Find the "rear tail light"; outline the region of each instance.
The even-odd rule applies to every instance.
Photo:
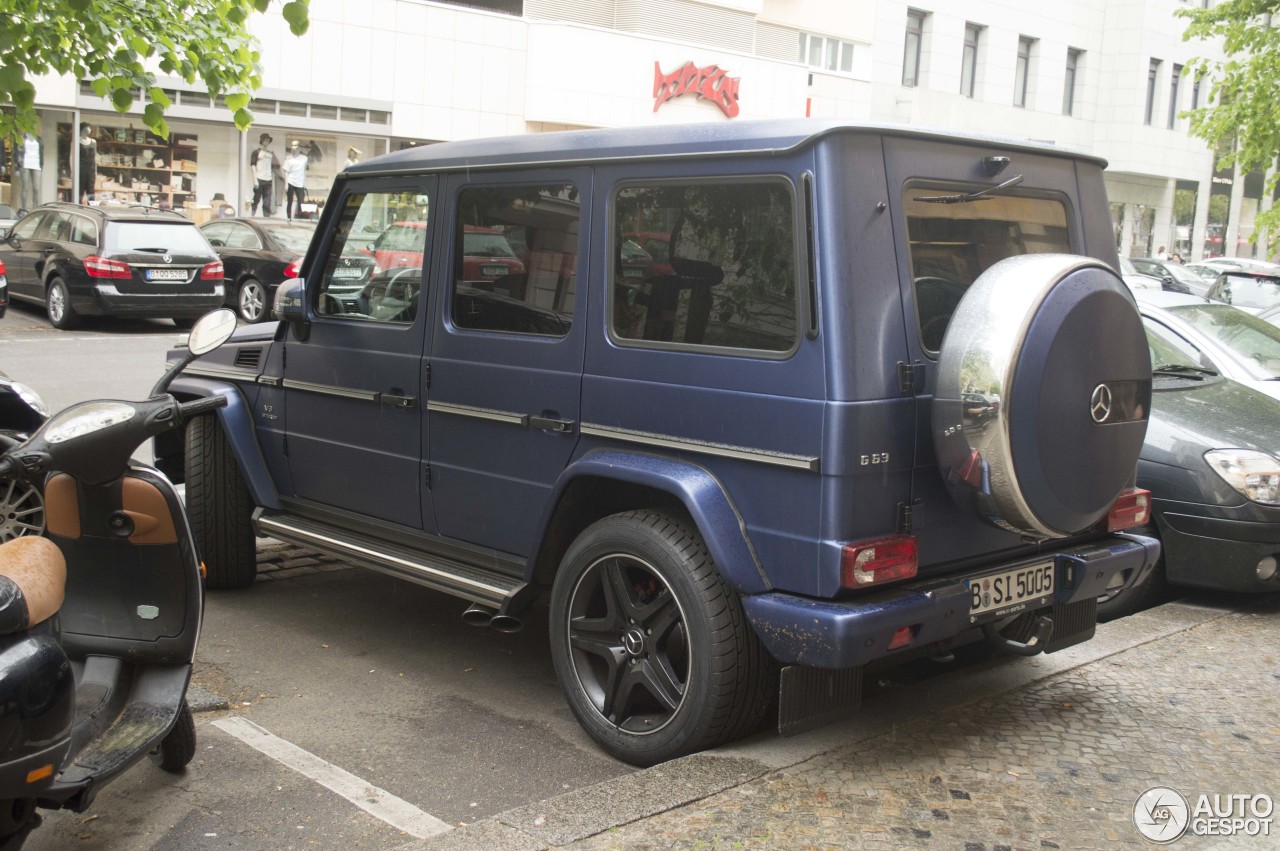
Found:
[[[300,265],[303,259],[299,259],[291,262],[283,269],[283,274],[286,279],[291,279],[299,277]]]
[[[4,262],[0,259],[0,276],[6,275],[6,270]]]
[[[918,546],[916,536],[897,535],[865,542],[846,544],[843,549],[841,564],[841,586],[850,589],[865,588],[916,576],[918,571]]]
[[[221,260],[217,260],[206,264],[202,268],[199,276],[201,280],[222,280],[224,277],[224,267]]]
[[[1131,488],[1121,493],[1114,502],[1107,516],[1107,528],[1109,532],[1114,532],[1146,525],[1151,519],[1151,501],[1149,491],[1137,488]]]
[[[132,268],[126,263],[93,255],[86,258],[84,263],[87,272],[91,277],[100,278],[132,278]]]

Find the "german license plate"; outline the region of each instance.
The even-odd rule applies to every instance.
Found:
[[[360,278],[364,273],[364,267],[336,267],[333,272],[333,278],[347,280]]]
[[[186,281],[188,276],[188,271],[181,269],[149,269],[146,273],[147,280],[152,281]]]
[[[1054,561],[1044,561],[1020,567],[1007,571],[968,580],[967,584],[971,593],[971,619],[994,613],[998,615],[1013,614],[1048,602],[1052,597],[1054,590]]]
[[[507,267],[503,265],[490,265],[482,267],[482,275],[498,277],[506,275],[508,271]]]

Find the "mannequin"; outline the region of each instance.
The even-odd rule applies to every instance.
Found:
[[[347,158],[344,164],[344,169],[358,163],[362,155],[362,151],[354,146],[350,146],[347,151]]]
[[[286,217],[290,221],[301,212],[301,205],[305,200],[305,181],[308,162],[308,158],[301,148],[297,139],[291,142],[290,147],[285,157],[283,168],[286,184]]]
[[[80,125],[79,147],[79,177],[78,198],[81,203],[87,203],[95,194],[97,143],[92,136],[92,127],[89,123],[85,122]]]
[[[40,204],[40,183],[43,149],[42,142],[38,137],[25,133],[18,156],[21,186],[19,208],[28,210],[33,209]]]
[[[250,154],[250,169],[255,181],[251,209],[251,214],[256,215],[260,203],[263,216],[270,216],[272,212],[272,188],[273,176],[281,169],[277,156],[268,148],[274,139],[267,133],[261,133],[259,141],[259,147]]]

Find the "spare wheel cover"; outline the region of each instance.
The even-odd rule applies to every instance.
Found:
[[[1073,255],[1043,254],[1008,258],[993,265],[972,284],[952,317],[941,347],[933,406],[933,434],[940,467],[953,497],[996,525],[1030,538],[1059,538],[1085,531],[1107,513],[1118,493],[1131,482],[1145,434],[1151,394],[1150,361],[1143,327],[1130,291],[1110,268],[1097,260]],[[988,408],[980,419],[961,401],[964,393],[979,392],[999,406],[993,416]]]

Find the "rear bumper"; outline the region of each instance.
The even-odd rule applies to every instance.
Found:
[[[111,284],[98,283],[88,294],[72,293],[72,307],[76,312],[88,315],[103,315],[160,318],[195,318],[222,306],[225,299],[224,285],[220,282],[202,292],[182,293],[123,293]]]
[[[912,628],[913,640],[903,650],[953,638],[983,620],[971,616],[969,580],[1031,564],[1053,560],[1055,580],[1052,603],[1062,605],[1098,597],[1114,577],[1120,574],[1125,588],[1144,578],[1158,560],[1161,545],[1156,539],[1124,533],[1084,545],[948,577],[897,587],[843,601],[822,600],[775,592],[747,597],[742,601],[749,621],[770,652],[780,663],[839,669],[858,666],[896,653],[887,648],[895,633],[904,627]],[[1017,614],[1019,609],[1002,610],[1001,616]]]

